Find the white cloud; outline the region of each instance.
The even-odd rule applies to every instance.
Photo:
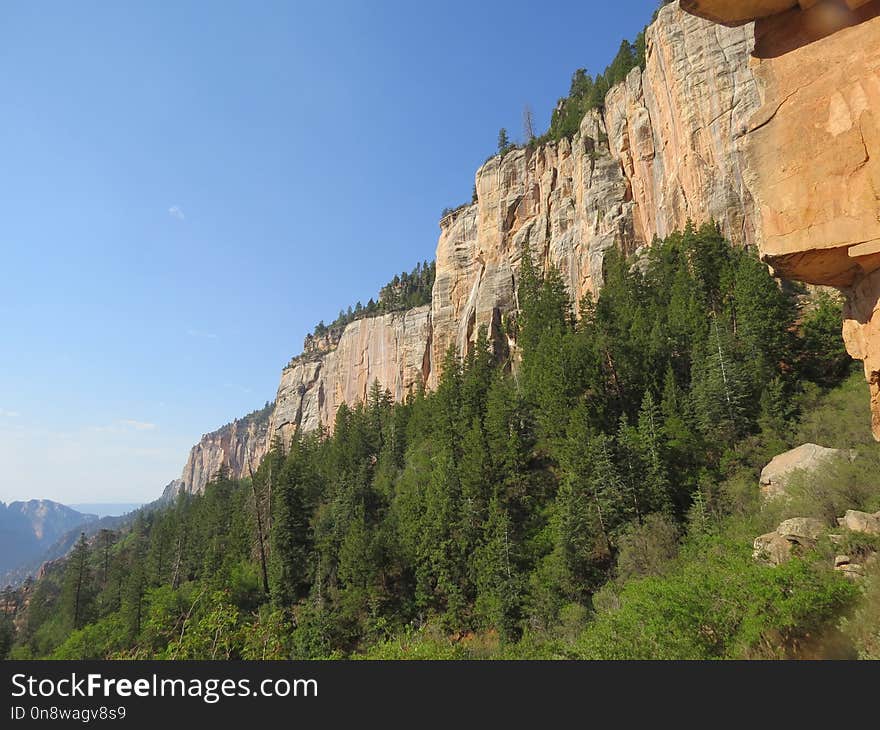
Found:
[[[130,419],[123,419],[118,422],[122,425],[139,431],[154,430],[157,428],[156,424],[148,422],[144,422]]]
[[[181,207],[177,205],[173,205],[168,209],[168,213],[171,217],[181,221],[185,219],[184,213]]]
[[[16,418],[20,416],[20,412],[9,410],[7,410],[0,408],[0,417],[9,418]]]
[[[191,328],[187,330],[186,334],[191,337],[205,339],[218,339],[219,335],[215,333]]]

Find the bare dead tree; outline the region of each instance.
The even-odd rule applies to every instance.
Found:
[[[530,105],[526,104],[524,107],[522,116],[523,122],[523,131],[527,143],[535,138],[533,113]]]

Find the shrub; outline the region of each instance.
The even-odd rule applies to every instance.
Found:
[[[849,638],[860,659],[880,660],[880,564],[875,562],[868,574],[864,583],[863,592],[863,598],[858,608],[852,615],[841,622],[841,627],[845,636]]]
[[[677,525],[666,515],[656,513],[647,516],[642,524],[634,524],[620,537],[617,571],[620,578],[625,580],[630,578],[662,574],[678,553],[680,531]]]
[[[718,536],[695,541],[686,557],[675,571],[664,577],[649,577],[629,582],[621,592],[619,609],[599,614],[577,643],[578,654],[585,659],[692,659],[775,657],[796,655],[801,642],[815,632],[821,632],[855,602],[859,590],[829,568],[816,567],[799,558],[779,567],[764,566],[753,560],[750,545]]]

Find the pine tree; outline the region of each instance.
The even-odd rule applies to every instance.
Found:
[[[498,153],[504,155],[508,151],[511,145],[506,128],[501,128],[498,134],[497,147]]]
[[[517,547],[510,518],[506,510],[498,499],[493,499],[488,506],[488,515],[485,522],[483,543],[475,553],[477,588],[475,607],[485,627],[497,629],[502,639],[506,641],[518,638],[518,628],[521,609],[521,590],[517,564]]]
[[[309,447],[300,435],[292,440],[288,454],[283,458],[276,452],[263,462],[260,470],[272,486],[270,542],[271,548],[268,566],[270,589],[274,604],[287,609],[306,592],[310,571],[310,554],[313,538],[309,518],[312,499],[319,488],[316,482],[319,478],[311,459]]]
[[[88,542],[85,533],[81,533],[68,558],[66,566],[61,599],[62,610],[67,624],[73,630],[81,628],[90,619],[94,589],[89,563],[90,553]]]

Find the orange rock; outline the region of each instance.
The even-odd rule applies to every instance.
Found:
[[[764,259],[780,277],[841,288],[847,300],[843,334],[849,353],[863,362],[870,389],[873,433],[880,441],[880,0],[816,0],[798,3],[779,0],[736,2],[729,0],[681,0],[683,10],[729,25],[756,19],[753,70],[763,102],[751,120],[743,140],[746,184],[754,199],[756,240]]]

